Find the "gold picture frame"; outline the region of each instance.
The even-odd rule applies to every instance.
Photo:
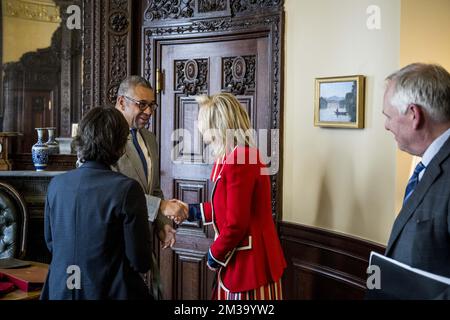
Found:
[[[320,127],[356,128],[364,128],[365,77],[362,75],[354,75],[352,76],[318,78],[315,79],[315,102],[314,125]]]

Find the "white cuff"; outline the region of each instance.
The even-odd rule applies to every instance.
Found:
[[[159,211],[160,203],[161,203],[161,199],[157,197],[149,195],[145,195],[147,208],[148,215],[148,219],[150,222],[154,222],[156,218]]]

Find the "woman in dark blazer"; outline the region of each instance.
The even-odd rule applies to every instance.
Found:
[[[49,185],[45,208],[45,240],[48,248],[52,254],[52,259],[41,299],[141,299],[150,298],[149,290],[140,274],[148,271],[151,263],[151,236],[147,220],[146,203],[143,191],[137,182],[119,173],[114,172],[109,168],[122,156],[129,132],[129,127],[121,113],[113,108],[94,108],[81,120],[77,135],[74,141],[82,164],[79,168],[54,177]]]
[[[208,252],[208,268],[217,271],[218,284],[213,297],[217,299],[238,300],[242,299],[259,300],[282,299],[281,277],[286,266],[285,260],[272,217],[271,202],[271,190],[268,170],[261,160],[259,152],[254,146],[248,114],[232,94],[222,93],[209,97],[204,96],[197,98],[200,105],[199,118],[199,129],[205,141],[212,146],[215,161],[211,175],[211,179],[214,185],[210,202],[189,206],[189,220],[203,220],[203,224],[212,224],[215,231],[215,239]]]

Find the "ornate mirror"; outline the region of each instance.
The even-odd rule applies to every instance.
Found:
[[[2,98],[0,104],[0,132],[16,132],[21,135],[11,139],[11,147],[10,152],[13,159],[20,164],[22,156],[31,162],[31,148],[37,139],[36,128],[55,127],[55,135],[62,143],[71,137],[71,125],[79,121],[81,114],[82,55],[81,28],[68,28],[66,24],[68,15],[67,10],[68,6],[75,5],[81,8],[81,0],[2,0],[1,12],[2,44],[1,50],[2,74],[1,84]],[[60,152],[68,153],[63,147]],[[17,167],[12,169],[24,169]]]

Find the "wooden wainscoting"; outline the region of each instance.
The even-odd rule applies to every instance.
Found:
[[[283,278],[285,299],[360,299],[364,298],[367,276],[366,271],[371,250],[382,254],[386,248],[379,244],[357,238],[318,228],[283,222],[279,222],[279,234],[288,265]]]

